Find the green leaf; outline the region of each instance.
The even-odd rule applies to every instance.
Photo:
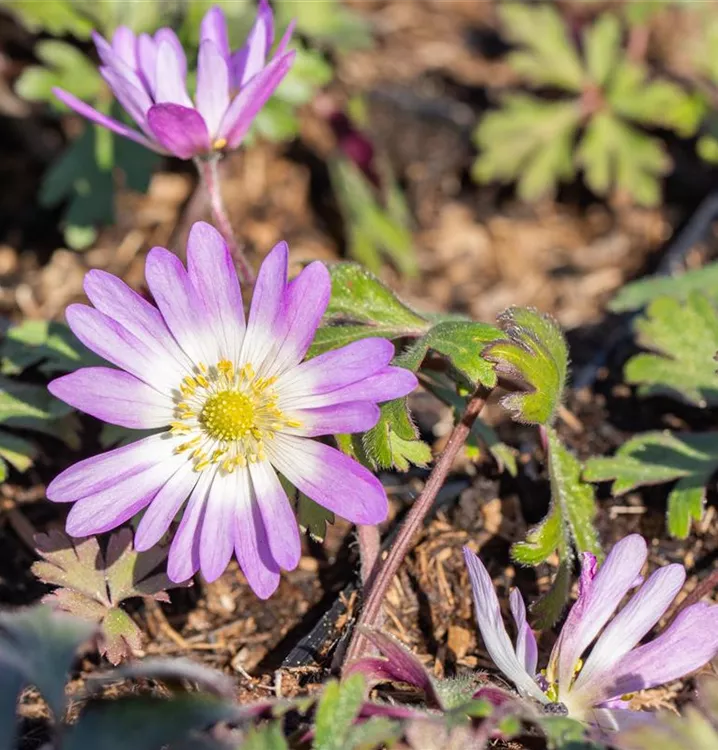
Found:
[[[718,302],[718,261],[700,268],[687,271],[676,276],[647,278],[625,285],[611,301],[608,306],[612,312],[623,312],[635,310],[643,307],[648,303],[659,297],[670,297],[678,301],[684,301],[694,292],[700,292],[714,302]]]
[[[555,577],[550,589],[539,598],[531,607],[534,620],[534,627],[541,630],[552,628],[559,619],[564,609],[570,593],[572,564],[569,557],[562,557]]]
[[[705,113],[705,107],[701,98],[687,94],[679,85],[665,79],[649,79],[647,68],[625,60],[616,70],[606,93],[609,103],[616,114],[632,121],[650,126],[657,126],[674,131],[682,137],[689,137],[695,133]]]
[[[554,503],[548,514],[540,523],[529,530],[525,541],[515,543],[511,549],[511,555],[513,559],[522,564],[535,566],[543,562],[560,547],[564,537],[563,532],[560,504]]]
[[[334,321],[342,321],[375,325],[390,326],[396,330],[398,335],[415,335],[424,331],[429,327],[429,323],[421,316],[399,300],[395,294],[368,270],[358,264],[346,262],[333,265],[330,269],[332,280],[332,290],[330,302],[327,311],[327,319]]]
[[[0,613],[0,674],[6,672],[16,674],[15,684],[37,686],[58,721],[63,715],[65,707],[65,682],[79,646],[88,639],[95,627],[69,616],[52,612],[49,607],[36,607],[21,611]],[[0,727],[13,726],[15,702],[12,701],[12,716],[0,716]]]
[[[563,394],[568,368],[568,349],[560,328],[551,317],[528,308],[511,308],[499,316],[498,323],[508,338],[488,345],[484,351],[484,358],[495,363],[498,374],[518,381],[524,390],[512,392],[502,398],[501,404],[510,411],[516,420],[528,423],[549,424],[553,422]]]
[[[276,90],[274,96],[281,100],[290,104],[295,107],[306,103],[312,99],[318,89],[327,85],[333,77],[333,72],[332,68],[319,53],[294,44],[295,60],[289,72]]]
[[[590,552],[601,559],[601,549],[593,522],[596,512],[593,488],[580,479],[581,467],[576,458],[563,446],[554,429],[546,429],[549,474],[551,486],[551,507],[545,519],[528,533],[526,541],[513,544],[512,557],[520,563],[536,565],[544,561],[556,550],[565,550],[564,555],[573,547],[579,552]]]
[[[0,456],[8,463],[21,473],[26,471],[33,464],[38,452],[37,446],[27,440],[11,434],[4,431],[0,431]],[[4,481],[4,475],[0,481]]]
[[[583,67],[576,50],[568,35],[566,27],[559,11],[550,5],[546,4],[535,7],[516,3],[501,4],[498,10],[505,34],[509,41],[524,48],[509,55],[509,63],[518,73],[534,84],[544,86],[555,86],[577,93],[581,91],[584,79]]]
[[[546,429],[548,443],[549,471],[551,486],[552,503],[559,506],[564,530],[570,535],[571,546],[579,553],[589,552],[602,560],[602,553],[596,529],[593,523],[597,510],[594,498],[594,491],[590,484],[581,481],[581,467],[577,459],[563,446],[554,428]]]
[[[408,365],[410,369],[417,370],[427,353],[432,350],[447,357],[455,370],[473,387],[479,384],[492,389],[496,384],[497,380],[493,365],[481,355],[487,344],[500,340],[503,333],[495,327],[487,324],[461,321],[447,321],[436,324],[404,354],[397,361],[403,364]]]
[[[360,15],[336,0],[325,0],[321,3],[308,4],[302,0],[279,0],[275,4],[280,19],[287,23],[292,19],[296,19],[298,31],[316,41],[332,45],[341,51],[371,47],[372,42],[371,28],[368,22]]]
[[[601,746],[592,742],[589,738],[587,726],[581,722],[567,717],[555,716],[542,716],[537,719],[537,724],[543,731],[546,737],[548,750],[601,750]]]
[[[367,720],[350,728],[346,741],[345,750],[372,750],[384,748],[398,740],[402,734],[401,724],[397,721],[393,721],[385,717],[372,717]]]
[[[554,194],[558,182],[572,179],[575,173],[572,153],[575,137],[581,121],[581,110],[576,101],[547,102],[532,96],[523,94],[512,94],[504,97],[502,109],[484,115],[473,136],[480,153],[472,168],[473,179],[484,183],[493,181],[518,182],[517,189],[520,198],[529,202]]]
[[[64,750],[125,750],[130,747],[134,750],[154,750],[186,740],[193,734],[220,722],[233,720],[240,716],[240,710],[231,703],[222,699],[204,694],[183,694],[167,699],[146,696],[140,697],[125,697],[114,700],[96,701],[89,704],[82,713],[77,723],[67,728],[62,743]]]
[[[600,15],[596,22],[589,27],[585,34],[585,49],[586,69],[592,81],[599,86],[605,86],[620,54],[620,49],[622,33],[621,25],[618,17],[609,12],[605,12]]]
[[[335,680],[328,681],[325,686],[318,704],[315,719],[315,732],[312,750],[346,750],[346,741],[353,723],[357,717],[364,699],[366,686],[363,677],[359,674],[354,674],[340,683]]]
[[[295,490],[298,495],[297,506],[297,517],[298,523],[301,529],[309,533],[312,538],[319,541],[323,540],[326,534],[326,529],[328,524],[333,524],[335,520],[335,516],[333,512],[320,505],[312,500],[304,494]]]
[[[403,472],[408,471],[410,465],[426,466],[432,459],[431,447],[419,439],[418,431],[409,414],[406,398],[401,398],[382,404],[380,408],[381,415],[377,425],[362,435],[358,453],[374,468],[395,468]]]
[[[41,320],[27,320],[10,328],[0,344],[0,371],[6,375],[15,375],[39,363],[41,372],[48,376],[61,372],[72,372],[80,367],[100,364],[100,359],[81,344],[66,325],[58,322]]]
[[[655,299],[648,307],[644,316],[636,321],[635,328],[638,343],[644,348],[651,350],[656,353],[641,353],[631,358],[625,366],[624,377],[628,383],[640,385],[639,392],[643,395],[666,393],[675,397],[680,396],[688,402],[701,407],[718,403],[718,382],[714,357],[718,347],[718,316],[712,304],[701,294],[692,292],[683,303],[667,297]]]
[[[636,203],[646,206],[656,205],[660,200],[660,189],[659,178],[668,170],[670,162],[660,142],[640,132],[608,112],[601,112],[590,120],[576,154],[577,161],[582,166],[587,185],[597,194],[605,197],[613,188],[625,191]]]
[[[347,225],[349,236],[349,254],[375,273],[380,269],[382,253],[389,258],[403,275],[415,277],[417,270],[413,238],[408,226],[408,213],[399,195],[399,187],[388,172],[388,164],[385,165],[384,188],[392,198],[388,201],[351,159],[337,156],[329,161],[330,176],[339,207]]]
[[[35,53],[42,63],[43,67],[32,66],[26,69],[17,81],[15,88],[20,96],[31,101],[44,101],[59,109],[68,110],[54,95],[51,88],[58,87],[68,90],[80,99],[95,101],[104,89],[105,85],[96,67],[85,54],[75,46],[67,42],[56,40],[41,40],[35,46]]]
[[[89,39],[94,26],[92,18],[83,13],[82,3],[71,0],[36,0],[32,3],[25,0],[4,0],[3,5],[12,11],[28,29],[34,32],[45,31],[54,36],[70,35],[82,39]]]
[[[273,722],[261,728],[252,727],[247,737],[237,750],[290,750],[286,741],[279,722]]]
[[[613,480],[612,493],[619,496],[639,487],[664,483],[678,480],[668,497],[668,529],[672,536],[687,539],[692,520],[700,521],[703,514],[707,484],[718,467],[718,432],[679,435],[667,431],[663,432],[651,432],[636,436],[621,446],[613,457],[594,457],[585,462],[584,479],[594,482]]]

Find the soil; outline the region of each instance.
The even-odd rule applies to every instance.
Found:
[[[532,205],[519,202],[508,187],[474,185],[470,178],[472,124],[516,78],[501,56],[506,48],[497,31],[493,2],[356,0],[350,4],[371,22],[377,41],[376,49],[336,54],[337,80],[326,93],[338,107],[353,94],[364,93],[370,108],[369,134],[378,152],[389,160],[407,196],[414,221],[414,247],[420,270],[417,279],[404,279],[388,264],[380,275],[408,302],[422,310],[460,312],[489,323],[509,305],[530,305],[554,315],[568,333],[574,372],[583,372],[598,357],[602,363],[567,400],[561,435],[580,458],[609,453],[636,432],[679,424],[701,430],[710,425],[711,415],[664,400],[643,400],[621,383],[622,364],[634,348],[630,336],[609,347],[610,333],[627,329],[625,319],[607,314],[605,304],[627,281],[655,272],[676,234],[715,184],[715,173],[695,159],[691,143],[670,142],[678,167],[665,183],[666,202],[655,210],[599,201],[578,183],[564,187],[557,198]],[[196,219],[209,219],[208,205],[186,165],[168,159],[153,177],[148,194],[119,193],[116,224],[102,230],[94,248],[81,254],[62,247],[58,212],[39,208],[36,197],[42,172],[79,125],[71,119],[61,127],[38,107],[24,105],[12,94],[12,81],[32,57],[33,38],[0,15],[0,314],[8,321],[61,318],[68,303],[83,300],[82,279],[88,268],[105,268],[141,290],[145,253],[154,245],[169,246],[181,255],[189,225]],[[461,545],[480,551],[506,604],[510,587],[516,584],[530,601],[548,588],[555,567],[516,568],[508,551],[547,510],[549,493],[537,430],[515,424],[494,404],[484,414],[518,456],[518,477],[502,473],[490,459],[457,461],[437,504],[386,599],[386,628],[414,650],[439,677],[495,669],[477,637]],[[322,544],[306,538],[299,568],[283,576],[278,592],[266,603],[255,598],[235,562],[218,581],[172,592],[170,604],[136,605],[130,612],[146,636],[142,654],[189,657],[234,676],[241,701],[312,691],[331,669],[333,651],[353,621],[358,605],[356,540],[349,524],[338,520]],[[336,145],[322,113],[309,105],[301,112],[301,136],[292,144],[259,144],[223,162],[223,189],[237,234],[255,264],[281,238],[289,242],[293,272],[311,258],[332,262],[346,257],[346,237],[330,187],[326,162]],[[0,485],[0,606],[32,605],[48,590],[32,576],[32,534],[63,523],[66,508],[45,501],[45,483],[68,465],[99,450],[96,425],[83,416],[83,447],[75,453],[49,438],[37,467]],[[712,486],[705,518],[686,541],[671,540],[665,530],[666,485],[612,499],[604,486],[599,488],[599,531],[606,547],[633,531],[650,541],[650,568],[668,561],[684,563],[689,573],[684,596],[717,565],[718,523]],[[384,474],[392,511],[381,533],[389,536],[423,486],[427,472],[415,469],[405,474]],[[420,392],[411,401],[424,438],[439,450],[450,426],[449,410]],[[44,710],[35,692],[23,695],[24,749],[41,745]],[[641,705],[675,707],[687,698],[694,684],[689,679],[637,696]],[[718,234],[707,226],[704,240],[682,258],[685,267],[698,267],[717,254]],[[661,21],[654,55],[663,65],[676,64],[669,23]],[[108,666],[88,653],[70,687],[78,693],[87,677]],[[549,631],[540,638],[540,649],[549,650],[554,636]]]

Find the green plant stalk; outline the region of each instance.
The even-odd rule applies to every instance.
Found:
[[[409,512],[385,560],[375,575],[375,580],[365,593],[364,604],[343,663],[349,664],[361,657],[368,648],[367,640],[361,632],[362,628],[375,628],[379,626],[382,613],[382,606],[390,585],[410,548],[412,541],[432,506],[459,452],[469,435],[473,425],[484,406],[490,390],[480,385],[469,401],[460,420],[454,428],[422,491]]]
[[[239,279],[242,284],[252,285],[255,280],[254,272],[237,240],[231,225],[222,196],[218,166],[221,156],[212,154],[208,157],[198,157],[194,159],[200,178],[208,193],[214,220],[217,227],[227,242],[236,266]]]

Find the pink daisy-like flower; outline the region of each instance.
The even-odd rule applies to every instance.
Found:
[[[63,89],[54,89],[55,95],[69,107],[94,122],[153,150],[184,159],[237,148],[247,133],[255,117],[289,71],[296,53],[287,49],[292,30],[291,26],[280,41],[272,59],[266,62],[274,37],[274,21],[272,12],[266,0],[260,0],[256,21],[243,48],[235,52],[230,52],[226,20],[221,10],[215,6],[208,11],[201,23],[195,101],[190,98],[186,87],[187,59],[177,35],[170,28],[162,28],[152,36],[146,33],[137,36],[127,27],[119,27],[110,43],[97,33],[93,37],[101,62],[100,71],[119,102],[140,128],[139,132],[98,111]]]
[[[139,551],[155,546],[181,511],[182,517],[169,551],[168,574],[173,581],[187,580],[199,569],[208,581],[215,580],[226,568],[234,552],[254,592],[266,599],[278,586],[281,569],[295,569],[301,554],[297,520],[277,473],[324,507],[357,524],[377,524],[387,516],[387,499],[381,483],[370,471],[334,448],[312,439],[318,436],[365,431],[375,425],[379,416],[378,403],[405,395],[416,387],[416,377],[408,370],[388,365],[395,352],[391,342],[377,338],[364,339],[303,362],[329,300],[331,284],[327,269],[319,261],[309,265],[293,280],[287,283],[287,243],[278,243],[260,269],[247,322],[233,260],[221,235],[210,224],[194,224],[188,240],[187,269],[169,250],[153,248],[146,259],[146,279],[157,306],[150,304],[115,276],[95,269],[86,275],[85,290],[94,307],[78,304],[68,307],[66,317],[74,333],[84,344],[118,368],[88,367],[57,379],[48,386],[53,394],[73,406],[104,421],[129,428],[160,430],[157,434],[78,463],[61,473],[46,490],[50,501],[75,503],[67,518],[67,532],[78,538],[111,530],[144,510],[134,543]]]
[[[640,645],[641,640],[655,627],[683,586],[686,571],[680,564],[669,564],[653,572],[644,583],[640,573],[648,554],[646,542],[638,534],[632,534],[617,542],[598,571],[596,558],[591,553],[583,553],[578,599],[571,608],[550,656],[547,668],[537,673],[538,650],[535,637],[527,622],[525,604],[518,590],[511,593],[510,606],[516,628],[516,641],[512,643],[503,622],[499,603],[490,575],[479,558],[466,546],[464,554],[472,587],[478,625],[487,650],[494,663],[515,686],[522,696],[536,700],[550,713],[563,713],[606,730],[626,729],[638,723],[652,721],[653,713],[630,710],[630,699],[635,692],[664,684],[693,672],[715,657],[718,652],[718,606],[700,602],[687,607],[654,639]],[[616,610],[626,595],[638,586],[637,590],[616,615]]]

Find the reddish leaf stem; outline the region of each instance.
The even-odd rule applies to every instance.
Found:
[[[381,617],[382,606],[390,585],[411,546],[412,540],[432,506],[436,497],[448,474],[460,449],[464,444],[476,419],[485,404],[489,391],[480,386],[469,401],[462,417],[452,432],[442,453],[436,463],[421,494],[417,499],[408,514],[386,559],[376,574],[373,584],[369,586],[361,613],[345,658],[345,664],[349,664],[362,656],[367,648],[367,640],[358,627],[377,628]]]

